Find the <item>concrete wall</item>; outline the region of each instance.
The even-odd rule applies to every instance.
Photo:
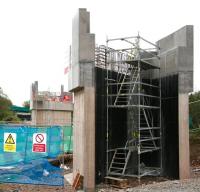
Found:
[[[79,9],[79,11],[75,16],[72,23],[72,67],[69,73],[69,86],[68,84],[69,90],[73,90],[77,89],[82,88],[85,86],[94,86],[94,66],[95,56],[94,58],[95,52],[95,35],[90,33],[90,13],[85,10],[87,9]]]
[[[159,52],[160,56],[160,62],[162,83],[165,87],[162,87],[162,103],[163,107],[168,102],[172,104],[176,107],[177,105],[177,113],[178,119],[170,118],[175,120],[174,125],[176,125],[173,131],[168,123],[165,119],[172,115],[170,112],[163,111],[162,114],[166,114],[162,116],[165,123],[164,128],[165,137],[164,142],[164,146],[167,146],[170,142],[175,144],[168,149],[164,148],[164,152],[165,169],[173,169],[173,164],[177,164],[179,172],[178,173],[179,178],[181,179],[190,178],[189,146],[189,124],[188,120],[189,115],[188,104],[188,93],[193,91],[193,26],[187,25],[177,31],[158,41],[157,43],[160,48]],[[170,159],[169,155],[170,156],[177,156],[177,161],[171,162],[171,168],[170,166],[170,162],[165,159]],[[173,76],[177,76],[177,82],[169,80],[173,78]],[[173,87],[176,93],[172,94],[170,86]],[[174,152],[177,151],[172,149],[177,149],[178,153]],[[173,95],[173,98],[169,96]],[[175,141],[172,140],[177,140],[177,142]],[[167,165],[168,162],[169,168]]]
[[[61,86],[61,93],[59,93],[57,97],[54,93],[46,91],[40,92],[38,90],[38,83],[37,81],[32,84],[31,89],[30,109],[31,109],[32,124],[35,125],[64,125],[71,125],[72,123],[73,107],[72,99],[72,94],[63,91],[63,86]],[[68,101],[64,100],[64,96],[69,96],[70,100]]]
[[[35,125],[41,126],[44,125],[71,125],[72,123],[72,111],[61,111],[49,110],[33,109],[31,113],[32,119],[32,124]]]
[[[38,99],[38,97],[36,98],[32,101],[33,104],[31,109],[46,110],[51,110],[66,111],[73,111],[73,103],[69,102],[70,103],[60,102],[48,101],[44,99]]]
[[[72,121],[73,107],[73,103],[56,102],[52,101],[47,101],[43,98],[41,99],[36,96],[32,101],[31,113],[32,123],[34,125],[71,125]]]
[[[90,16],[89,12],[85,9],[80,9],[76,15],[73,20],[72,27],[72,68],[69,74],[69,90],[74,93],[74,123],[73,121],[74,129],[74,145],[73,154],[74,158],[73,165],[74,178],[78,171],[84,177],[83,181],[83,185],[84,191],[95,191],[95,89],[94,85],[95,75],[94,71],[95,51],[95,35],[90,33]]]
[[[161,73],[161,77],[179,73],[179,92],[188,93],[193,91],[193,26],[188,25],[184,27],[166,37],[162,39],[157,42],[158,46],[161,48],[159,53],[161,58],[160,61]]]

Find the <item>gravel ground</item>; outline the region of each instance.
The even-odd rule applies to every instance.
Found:
[[[98,192],[112,192],[116,191],[121,192],[200,192],[200,178],[194,178],[190,179],[181,181],[177,180],[172,181],[168,181],[156,183],[146,185],[142,185],[137,187],[125,189],[118,189],[114,188],[106,189],[99,189]]]
[[[190,179],[181,181],[174,180],[176,181],[167,181],[159,183],[152,184],[150,185],[142,186],[131,189],[125,190],[128,192],[199,192],[200,190],[200,178],[192,178],[194,179]]]
[[[200,192],[200,177],[195,177],[197,178],[193,178],[186,180],[178,181],[180,180],[167,181],[159,182],[147,185],[143,184],[139,186],[133,188],[123,189],[112,188],[108,185],[104,185],[103,188],[95,190],[98,192],[149,192]],[[72,190],[70,186],[69,185],[65,185],[65,187],[57,187],[47,186],[35,185],[5,184],[0,184],[0,192],[72,192]]]

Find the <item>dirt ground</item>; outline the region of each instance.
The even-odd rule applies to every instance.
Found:
[[[63,188],[65,187],[54,187],[50,186],[36,185],[30,185],[14,184],[0,184],[0,192],[50,192],[63,191],[63,192],[67,190],[65,189]]]
[[[191,185],[192,186],[196,185],[192,183],[196,182],[200,183],[200,137],[198,134],[198,137],[191,136],[190,139],[190,145],[191,167],[191,175],[193,179],[192,178],[190,183],[190,181],[170,181],[166,178],[158,177],[157,178],[153,177],[142,178],[140,182],[136,179],[133,179],[129,180],[129,184],[130,189],[125,190],[121,190],[116,188],[112,188],[112,187],[106,184],[101,184],[97,186],[97,190],[95,190],[100,192],[119,191],[152,191],[157,191],[157,189],[153,186],[162,187],[168,189],[167,185],[171,186],[175,185],[175,187],[179,185],[181,186],[185,185],[187,186]],[[40,185],[16,184],[0,183],[0,192],[58,192],[71,192],[72,190],[71,185],[70,187],[69,183],[65,182],[65,186],[64,187],[60,186],[50,186]],[[65,162],[68,167],[69,165],[70,169],[66,173],[72,172],[72,158],[71,158]],[[198,189],[200,192],[200,185]],[[193,191],[192,188],[191,191]],[[153,189],[155,190],[150,190]]]

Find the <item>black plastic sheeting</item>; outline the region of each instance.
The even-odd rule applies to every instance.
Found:
[[[95,131],[96,137],[96,171],[96,182],[98,183],[103,181],[105,176],[106,176],[106,144],[107,146],[106,138],[107,130],[106,132],[107,124],[107,111],[106,107],[107,103],[106,94],[106,70],[104,69],[99,68],[95,68],[96,76],[96,133]],[[109,139],[109,148],[114,148],[121,147],[125,146],[125,144],[127,136],[126,121],[127,123],[127,113],[121,109],[120,110],[116,109],[109,109],[109,131],[108,135]],[[114,73],[111,75],[115,75]]]
[[[95,128],[96,126],[95,135],[95,152],[96,154],[95,158],[96,164],[95,162],[96,172],[96,183],[100,183],[104,178],[106,174],[106,129],[107,125],[106,120],[107,116],[106,103],[106,70],[104,70],[99,68],[95,68],[96,76],[96,110],[95,114],[96,112]]]
[[[162,132],[162,144],[163,148],[162,152],[163,176],[177,179],[179,176],[179,165],[178,161],[179,156],[178,145],[178,75],[171,75],[161,79],[161,94],[162,102],[161,100]],[[99,68],[95,68],[96,82],[96,142],[95,147],[96,157],[96,183],[101,183],[106,175],[106,130],[107,124],[106,97],[106,70]],[[109,148],[113,148],[120,147],[124,146],[126,140],[127,134],[127,113],[122,110],[113,109],[109,109]],[[156,166],[160,162],[159,154],[155,152],[155,158],[147,154],[143,158],[147,165],[149,161],[149,163]]]
[[[161,94],[162,102],[161,106],[162,116],[162,129],[163,133],[162,137],[163,145],[163,175],[171,178],[178,179],[179,177],[179,151],[178,144],[179,146],[178,131],[178,74],[174,75],[168,76],[167,77],[163,77],[161,80]]]

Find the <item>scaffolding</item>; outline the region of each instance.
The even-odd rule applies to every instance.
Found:
[[[106,47],[102,47],[98,49],[98,53],[103,53],[105,49],[105,55],[100,54],[99,61],[96,55],[96,63],[101,67],[106,68],[107,106],[107,175],[118,176],[131,176],[139,178],[149,175],[160,175],[162,171],[162,148],[161,141],[162,137],[161,128],[161,93],[160,70],[160,59],[157,53],[159,48],[158,46],[145,39],[138,35],[139,36],[112,39],[108,39]],[[118,146],[112,149],[112,139],[110,135],[110,129],[114,130],[111,123],[110,123],[113,110],[124,113],[126,113],[126,125],[125,129],[126,133],[126,140],[123,141],[123,146]],[[100,56],[105,59],[105,63],[100,61]],[[120,134],[118,138],[120,139]]]

